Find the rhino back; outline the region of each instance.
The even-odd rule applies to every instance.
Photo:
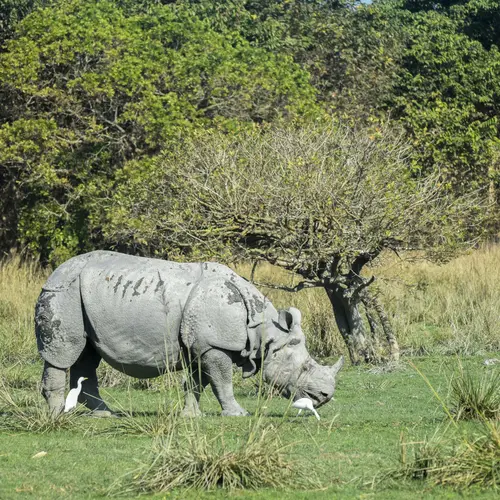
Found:
[[[117,255],[87,265],[81,273],[81,293],[86,316],[91,327],[90,337],[98,351],[109,364],[124,372],[137,377],[146,377],[155,376],[168,369],[173,369],[180,359],[179,331],[183,308],[191,290],[201,274],[201,264],[178,264],[161,260]]]

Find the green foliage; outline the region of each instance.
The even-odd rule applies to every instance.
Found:
[[[38,8],[50,3],[50,0],[0,0],[0,52],[4,43],[4,42],[13,36],[16,24],[30,13]]]
[[[500,4],[497,0],[447,1],[379,0],[366,5],[353,0],[231,0],[101,0],[2,0],[0,10],[0,249],[22,245],[51,263],[61,262],[73,254],[100,246],[155,252],[155,243],[134,241],[134,228],[126,245],[109,237],[109,221],[128,216],[129,190],[124,201],[119,197],[134,184],[139,202],[155,174],[155,158],[175,150],[185,139],[214,129],[232,135],[284,119],[301,121],[332,115],[350,125],[377,127],[389,117],[404,126],[411,149],[408,166],[413,176],[438,172],[446,188],[458,194],[489,186],[491,205],[498,204],[499,167],[500,53],[498,48]]]
[[[3,100],[10,103],[3,117],[4,124],[0,129],[0,163],[7,167],[2,173],[7,216],[6,226],[18,228],[12,238],[27,244],[30,249],[58,262],[79,251],[103,243],[100,237],[100,209],[93,204],[96,194],[114,188],[115,172],[129,161],[146,162],[161,150],[198,129],[213,127],[232,133],[253,122],[268,122],[280,116],[301,116],[315,113],[315,90],[310,86],[308,75],[284,55],[276,55],[252,46],[235,32],[219,34],[187,8],[165,5],[151,6],[146,13],[128,16],[111,1],[71,0],[36,11],[21,22],[0,58],[0,90]]]
[[[405,46],[392,102],[396,107],[397,117],[401,119],[410,136],[416,152],[414,168],[418,170],[429,171],[438,169],[454,191],[463,192],[478,186],[486,186],[492,173],[491,166],[498,136],[499,87],[500,53],[496,44],[486,48],[468,34],[463,7],[457,7],[448,11],[440,8],[420,11],[412,14],[403,10],[389,10],[394,23],[399,23]]]
[[[236,30],[252,44],[277,53],[286,53],[311,74],[313,82],[327,111],[341,116],[343,120],[358,123],[362,120],[378,120],[385,111],[383,104],[390,95],[401,48],[395,28],[381,10],[350,0],[341,1],[299,0],[274,1],[238,0],[232,2],[184,0],[189,4],[218,31]]]

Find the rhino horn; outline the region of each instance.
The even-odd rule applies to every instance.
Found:
[[[332,366],[330,368],[331,373],[334,378],[340,370],[344,364],[344,356],[341,356],[337,362]]]

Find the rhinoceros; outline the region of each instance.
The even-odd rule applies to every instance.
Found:
[[[343,356],[332,366],[323,366],[313,361],[306,348],[299,310],[292,307],[278,312],[271,303],[257,288],[224,265],[212,262],[194,263],[178,263],[157,259],[139,257],[108,251],[95,251],[69,259],[53,272],[43,287],[35,308],[35,326],[38,349],[45,363],[42,381],[42,392],[53,414],[58,414],[63,410],[67,368],[70,368],[70,387],[76,387],[79,377],[87,377],[78,400],[96,412],[110,414],[99,393],[96,369],[102,359],[119,371],[137,378],[155,377],[163,373],[188,368],[184,384],[185,398],[183,413],[187,415],[200,415],[199,396],[209,382],[222,408],[222,415],[236,416],[249,414],[238,404],[233,394],[232,363],[241,366],[244,378],[253,375],[261,369],[264,381],[276,386],[284,397],[309,397],[316,408],[329,401],[334,394],[336,374],[343,365]]]

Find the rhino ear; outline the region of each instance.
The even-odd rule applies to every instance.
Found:
[[[301,320],[302,318],[300,310],[297,309],[293,307],[291,307],[287,310],[292,317],[292,324],[290,329],[301,326]]]
[[[293,307],[288,308],[290,309],[284,310],[279,310],[279,322],[280,326],[286,330],[290,331],[296,327],[301,325],[301,314],[299,310]]]

